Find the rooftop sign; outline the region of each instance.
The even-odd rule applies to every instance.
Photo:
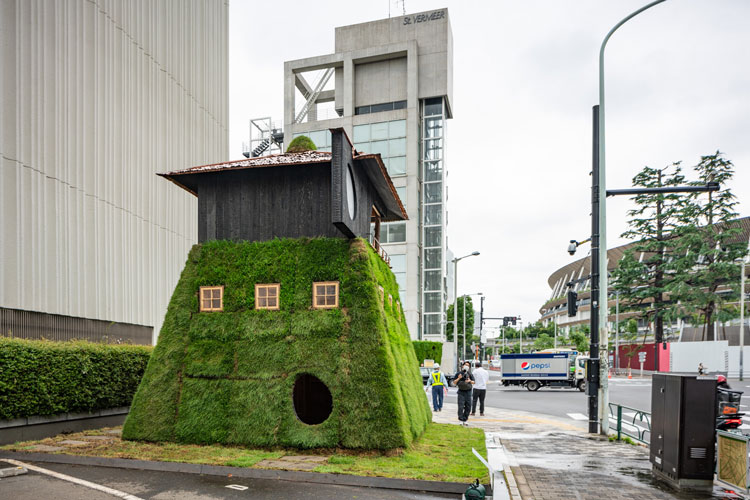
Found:
[[[419,14],[408,16],[403,17],[403,25],[408,25],[431,21],[437,20],[445,18],[445,10],[439,10],[431,13]]]

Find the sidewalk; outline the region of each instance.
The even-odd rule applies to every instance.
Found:
[[[488,440],[498,445],[499,453],[493,453],[488,449],[490,465],[497,470],[504,470],[512,500],[623,500],[627,499],[650,500],[671,500],[689,498],[713,498],[709,495],[699,496],[685,496],[672,494],[668,489],[661,489],[652,482],[647,447],[607,441],[587,433],[585,425],[553,417],[510,410],[487,408],[484,417],[470,417],[468,425],[485,430]],[[457,405],[445,403],[442,412],[433,413],[433,422],[457,424]]]

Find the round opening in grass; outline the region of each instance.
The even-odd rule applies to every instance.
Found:
[[[304,423],[310,425],[314,425],[322,423],[329,417],[332,411],[332,397],[328,388],[321,380],[314,376],[309,374],[300,374],[295,381],[293,389],[293,400],[295,412],[298,418]]]

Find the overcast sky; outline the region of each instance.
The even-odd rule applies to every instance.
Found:
[[[449,195],[449,245],[457,256],[478,250],[482,254],[459,263],[459,294],[484,292],[486,316],[520,315],[525,323],[539,319],[539,308],[551,295],[547,279],[554,270],[588,253],[588,244],[573,258],[566,253],[567,241],[589,237],[590,229],[591,107],[598,102],[598,50],[604,36],[618,21],[647,2],[643,0],[546,0],[428,1],[406,0],[406,14],[448,6],[454,41],[454,96],[446,140]],[[660,167],[681,159],[686,167],[698,163],[700,155],[722,150],[737,167],[732,189],[740,200],[740,215],[750,215],[750,3],[746,0],[667,0],[626,23],[610,40],[606,53],[607,188],[625,188],[642,166]],[[247,140],[249,118],[268,116],[283,119],[283,61],[334,52],[334,27],[389,17],[389,1],[278,1],[267,3],[245,0],[230,0],[230,159],[241,157],[241,142]],[[608,247],[620,244],[629,199],[610,199],[608,205]],[[390,2],[391,16],[402,15],[401,3]]]

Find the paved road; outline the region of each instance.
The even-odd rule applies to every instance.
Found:
[[[161,500],[256,499],[270,500],[283,499],[327,500],[333,499],[382,500],[386,499],[403,500],[428,500],[458,497],[454,495],[439,495],[356,487],[292,482],[287,481],[235,478],[167,472],[143,471],[113,468],[40,463],[34,465],[55,472],[124,492],[141,499],[157,499]],[[31,471],[26,475],[0,479],[0,499],[28,500],[52,499],[59,500],[111,500],[119,497],[36,472]],[[231,484],[241,489],[231,489]]]
[[[584,393],[574,389],[542,388],[535,392],[531,392],[521,387],[503,387],[500,383],[500,373],[491,371],[485,405],[495,408],[524,411],[561,417],[585,423],[587,419],[587,397]],[[609,379],[610,395],[610,402],[650,412],[651,398],[651,375],[645,375],[641,378],[634,374],[632,379],[617,377]],[[750,413],[750,379],[741,382],[735,379],[729,379],[730,385],[733,389],[745,391],[746,395],[743,399],[743,411]],[[446,401],[456,404],[456,388],[450,388]],[[750,416],[745,417],[747,429],[750,429]]]
[[[486,400],[486,404],[491,407],[514,410],[519,410],[570,418],[574,420],[584,420],[587,412],[587,399],[586,394],[575,389],[549,388],[542,388],[535,392],[529,391],[522,387],[513,386],[504,388],[500,383],[500,375],[496,372],[490,372],[490,378]],[[610,401],[646,411],[650,410],[650,401],[651,381],[649,376],[642,378],[614,378],[609,380],[610,386]],[[447,401],[456,403],[456,388],[450,388]]]

